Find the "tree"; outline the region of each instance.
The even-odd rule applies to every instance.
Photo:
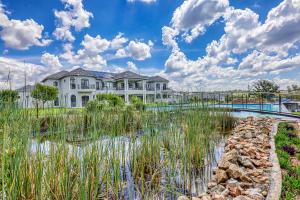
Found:
[[[273,81],[265,80],[258,80],[252,84],[252,91],[256,93],[261,93],[261,96],[264,98],[268,97],[273,96],[273,93],[275,93],[279,92],[279,86],[275,83]]]
[[[253,92],[262,93],[277,93],[279,90],[279,86],[273,82],[268,80],[259,80],[255,82],[252,85],[252,90]]]
[[[18,95],[18,92],[13,90],[1,90],[0,93],[0,104],[7,105],[11,105],[15,103],[17,99]]]
[[[58,89],[56,87],[43,85],[38,83],[39,84],[36,84],[34,89],[31,94],[31,95],[35,100],[36,98],[37,116],[38,118],[38,101],[41,101],[43,105],[43,109],[44,108],[44,104],[48,101],[53,101],[57,99],[58,93]]]
[[[0,93],[0,102],[14,102],[16,101],[18,96],[18,92],[13,90],[1,90]]]

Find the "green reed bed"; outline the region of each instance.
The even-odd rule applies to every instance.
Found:
[[[214,150],[214,146],[220,138],[220,132],[225,132],[231,128],[235,121],[226,110],[218,111],[199,106],[192,109],[155,110],[139,111],[129,106],[124,108],[109,108],[93,112],[71,112],[67,110],[56,115],[46,115],[37,119],[34,115],[19,109],[9,109],[1,110],[1,133],[0,137],[1,147],[1,171],[0,182],[3,196],[7,199],[128,199],[134,198],[147,199],[167,197],[171,199],[183,193],[189,195],[193,192],[194,178],[200,176],[200,172],[206,163],[205,156]]]

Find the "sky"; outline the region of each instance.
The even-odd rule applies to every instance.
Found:
[[[8,86],[7,81],[9,76],[14,88],[22,87],[25,83],[34,84],[50,74],[63,70],[71,70],[79,67],[92,70],[115,72],[129,70],[146,75],[159,75],[170,80],[170,85],[173,89],[190,91],[199,90],[204,91],[240,89],[247,89],[249,84],[260,79],[267,79],[276,82],[283,90],[288,85],[300,83],[300,0],[184,0],[36,0],[0,0],[0,89]]]

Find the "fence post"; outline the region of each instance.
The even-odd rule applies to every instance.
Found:
[[[279,112],[281,113],[282,112],[281,101],[281,94],[279,94]]]

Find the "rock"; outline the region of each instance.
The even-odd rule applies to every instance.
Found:
[[[203,195],[201,199],[204,200],[211,200],[211,196],[209,195],[204,195],[204,197]]]
[[[257,188],[251,188],[246,191],[248,194],[247,196],[251,198],[256,200],[260,200],[264,199],[264,197],[261,193],[261,189]]]
[[[241,195],[242,191],[242,188],[239,186],[229,186],[227,187],[229,191],[229,194],[234,197],[236,197],[240,195]]]
[[[263,196],[267,196],[268,192],[267,191],[263,191],[262,194]]]
[[[240,167],[234,164],[231,164],[227,170],[226,171],[227,175],[229,178],[240,179],[240,178],[243,174],[242,170],[239,168]]]
[[[177,200],[188,200],[190,199],[186,196],[179,196]]]
[[[254,168],[254,166],[252,162],[248,157],[244,156],[239,156],[238,158],[238,162],[245,167],[252,169]]]
[[[228,169],[228,168],[231,163],[235,163],[237,162],[238,154],[237,150],[235,149],[233,149],[228,152],[224,154],[223,155],[220,160],[218,166],[220,168],[225,170]]]
[[[225,187],[221,185],[216,185],[218,186],[213,187],[210,191],[211,194],[215,193],[220,194],[226,189]]]
[[[239,196],[234,198],[233,200],[252,200],[252,199],[246,196],[241,195]]]
[[[194,197],[192,197],[192,200],[202,200],[202,198]]]
[[[226,171],[222,170],[223,169],[218,169],[216,172],[216,179],[218,184],[221,183],[222,183],[228,180],[228,175],[227,177]]]
[[[241,181],[245,182],[252,183],[253,181],[250,177],[244,174],[240,177]]]
[[[212,200],[226,200],[224,196],[219,194],[213,194],[212,196]]]
[[[218,184],[215,182],[209,182],[208,185],[208,189],[212,188]]]

